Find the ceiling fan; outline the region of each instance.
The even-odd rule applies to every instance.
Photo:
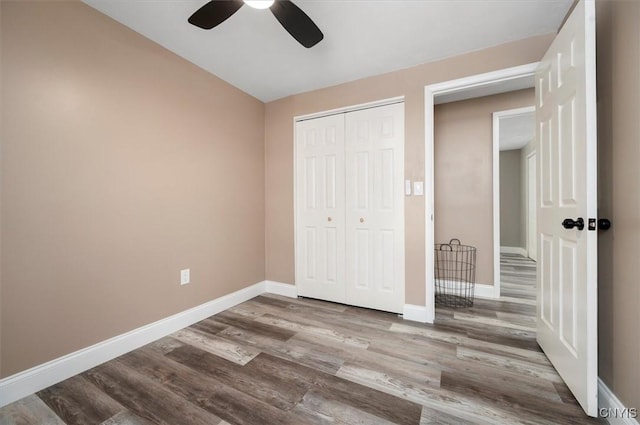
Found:
[[[203,29],[211,29],[220,24],[230,17],[236,12],[245,4],[258,9],[269,9],[284,28],[301,44],[307,48],[312,47],[323,39],[323,34],[314,22],[298,7],[292,2],[287,0],[211,0],[190,16],[188,22]]]

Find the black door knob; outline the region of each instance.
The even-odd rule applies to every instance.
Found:
[[[573,229],[574,227],[581,231],[582,230],[584,229],[584,220],[581,216],[576,220],[572,220],[574,219],[567,218],[563,220],[562,225],[565,229]]]
[[[611,226],[611,224],[610,220],[606,219],[598,219],[597,224],[599,230],[608,230]]]

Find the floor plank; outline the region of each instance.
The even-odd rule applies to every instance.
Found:
[[[194,405],[187,400],[173,392],[165,386],[144,376],[137,371],[127,367],[118,360],[114,360],[92,369],[82,374],[86,378],[108,395],[119,402],[134,414],[155,424],[166,425],[186,424],[197,425],[220,424],[220,418]]]
[[[5,425],[27,425],[36,424],[59,425],[65,425],[65,422],[52,411],[36,394],[24,398],[0,409],[0,424]]]
[[[117,414],[105,421],[99,425],[151,425],[152,423],[136,415],[129,411],[125,411]],[[218,424],[222,425],[222,423]]]
[[[120,360],[130,369],[139,371],[158,385],[162,385],[168,390],[185,400],[190,400],[200,408],[232,424],[294,424],[290,417],[286,415],[284,411],[251,395],[263,394],[266,399],[274,395],[273,401],[283,398],[278,394],[263,388],[256,382],[253,383],[252,394],[248,394],[235,388],[216,378],[220,376],[219,369],[213,372],[207,368],[208,363],[198,360],[215,358],[216,356],[195,347],[190,347],[199,354],[192,358],[188,365],[180,363],[171,358],[189,347],[181,347],[170,353],[168,357],[162,358],[151,352],[143,352],[137,351],[126,355]],[[240,369],[239,365],[224,359],[219,359],[230,367]],[[229,374],[229,370],[223,372]]]
[[[86,425],[87,424],[99,424],[117,414],[126,410],[122,405],[114,400],[85,379],[81,376],[75,376],[60,383],[40,391],[37,395],[61,418],[68,424]]]
[[[242,365],[246,364],[252,359],[259,354],[259,351],[248,347],[243,347],[237,344],[232,343],[228,341],[195,329],[186,328],[171,335],[176,339],[186,344],[192,345],[201,349],[212,353],[226,359]]]

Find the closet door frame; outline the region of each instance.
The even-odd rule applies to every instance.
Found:
[[[294,188],[293,186],[294,230],[294,276],[296,288],[296,292],[300,295],[298,284],[300,271],[298,265],[298,255],[299,231],[298,227],[299,223],[298,200],[298,185],[303,183],[298,181],[298,153],[297,142],[298,138],[297,129],[297,122],[304,121],[324,117],[332,115],[341,114],[400,103],[404,103],[405,99],[403,95],[397,97],[389,98],[371,102],[353,105],[294,117],[293,122],[294,135],[293,140],[293,158],[294,162],[293,173]],[[403,291],[406,295],[406,282],[404,278],[402,283],[404,287]],[[404,216],[402,230],[404,233]],[[404,258],[404,245],[402,248]]]

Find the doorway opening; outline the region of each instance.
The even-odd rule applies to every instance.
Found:
[[[539,62],[520,66],[431,85],[425,87],[425,178],[433,183],[425,185],[425,269],[426,295],[425,322],[433,324],[435,317],[435,302],[434,257],[433,248],[435,241],[434,217],[435,213],[434,162],[434,108],[436,104],[445,103],[482,97],[490,95],[510,92],[533,87],[534,83],[534,76]],[[500,286],[493,284],[476,285],[476,294],[491,298],[498,298],[500,294]],[[494,259],[500,257],[500,243],[494,231],[492,252]],[[494,284],[499,278],[499,260],[498,267],[493,268]],[[493,160],[494,177],[499,170],[496,164],[497,160]],[[493,229],[500,225],[493,213]],[[498,158],[498,150],[494,146],[493,157]],[[497,185],[494,181],[494,193]],[[467,212],[473,215],[473,210]]]
[[[493,112],[494,184],[494,229],[494,239],[499,247],[499,254],[494,256],[494,265],[495,285],[499,285],[496,291],[502,301],[525,306],[535,306],[537,270],[536,263],[536,231],[537,227],[536,212],[536,158],[537,148],[535,138],[535,106]],[[522,317],[510,316],[509,321],[535,330],[535,317]]]

